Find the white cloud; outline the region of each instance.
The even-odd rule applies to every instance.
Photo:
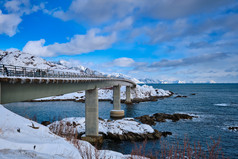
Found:
[[[46,40],[42,39],[38,41],[32,41],[26,42],[28,43],[24,46],[23,51],[24,52],[30,53],[38,56],[42,56],[46,57],[53,56],[54,54],[54,52],[49,51],[47,46],[44,46],[45,42],[45,41]]]
[[[28,9],[30,4],[29,0],[10,0],[12,1],[7,1],[4,5],[6,9],[9,13],[18,13],[22,12],[21,13],[25,12],[28,13],[29,11]],[[27,7],[27,11],[26,9]]]
[[[135,62],[134,60],[130,58],[123,57],[121,58],[116,59],[113,61],[113,65],[121,67],[128,67],[132,66]]]
[[[71,38],[70,42],[66,43],[61,43],[63,44],[56,43],[52,45],[48,46],[50,50],[57,53],[66,54],[71,54],[69,55],[76,54],[80,54],[85,53],[92,52],[96,50],[103,50],[109,48],[116,40],[116,34],[114,33],[110,34],[112,35],[107,36],[95,35],[100,31],[96,29],[92,29],[88,31],[86,35],[76,35],[72,38]]]
[[[22,21],[20,17],[18,15],[12,14],[3,14],[1,10],[0,11],[0,34],[5,34],[11,37],[11,36],[15,35],[17,31],[17,27],[20,23]]]
[[[237,1],[233,0],[215,0],[217,1],[211,0],[161,0],[156,0],[150,1],[150,3],[147,2],[149,1],[144,1],[142,0],[140,5],[141,9],[140,15],[146,17],[151,17],[157,19],[174,19],[181,18],[193,15],[198,14],[209,12],[210,12],[217,8],[223,7],[227,5],[231,4]]]
[[[133,12],[135,5],[137,2],[136,1],[128,0],[120,0],[122,1],[114,0],[99,0],[101,1],[95,0],[73,0],[69,8],[66,12],[59,10],[53,13],[53,16],[57,17],[63,20],[69,20],[73,19],[79,22],[83,22],[88,21],[86,22],[97,24],[106,22],[110,20],[114,20],[118,18],[122,18],[126,17],[129,13]]]
[[[151,1],[141,0],[99,0],[73,0],[70,6],[67,11],[59,10],[52,12],[53,16],[57,17],[63,20],[75,20],[79,22],[87,22],[95,24],[107,23],[109,21],[119,20],[134,14],[136,20],[144,17],[156,19],[174,19],[187,17],[193,15],[209,12],[222,7],[233,4],[236,0],[184,0],[176,1],[178,0],[155,0]]]
[[[110,26],[105,27],[105,28],[102,30],[106,32],[119,31],[126,29],[131,29],[133,22],[133,18],[131,17],[127,17],[127,18],[121,21],[119,21],[116,23]]]
[[[12,13],[20,15],[20,16],[24,14],[30,14],[34,12],[36,12],[42,9],[44,9],[44,3],[40,3],[39,5],[32,5],[30,2],[30,0],[9,0],[11,1],[7,1],[4,5],[6,9],[9,12],[7,13]]]
[[[17,32],[18,25],[20,24],[22,20],[21,16],[22,16],[25,14],[31,14],[31,13],[39,11],[39,10],[44,9],[44,3],[40,3],[39,5],[31,5],[30,1],[28,0],[12,0],[10,1],[6,1],[6,3],[4,3],[5,11],[6,9],[7,13],[2,14],[2,10],[0,10],[0,34],[5,34],[11,37],[12,36],[14,36]]]
[[[75,35],[69,42],[63,43],[55,43],[51,45],[45,46],[44,47],[45,41],[46,40],[42,39],[38,41],[29,41],[25,46],[23,49],[24,52],[26,52],[41,56],[46,56],[44,57],[54,56],[57,54],[65,54],[69,55],[87,53],[92,52],[96,50],[103,50],[109,48],[116,40],[116,35],[117,34],[113,33],[112,34],[107,36],[98,35],[96,34],[100,31],[96,29],[91,29],[84,35]]]

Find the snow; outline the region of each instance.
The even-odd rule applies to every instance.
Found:
[[[1,105],[0,106],[0,158],[7,159],[17,158],[20,159],[28,159],[32,158],[39,159],[46,159],[50,158],[59,159],[71,159],[92,158],[96,158],[95,154],[96,155],[102,158],[118,159],[121,158],[131,158],[131,155],[124,155],[120,153],[112,151],[106,150],[98,150],[86,141],[77,140],[77,144],[81,148],[75,146],[70,142],[65,139],[54,134],[49,130],[49,128],[35,122],[22,117],[8,110]],[[83,119],[78,121],[83,122]],[[91,155],[88,158],[88,154]]]
[[[53,155],[38,153],[34,151],[28,150],[16,150],[2,149],[4,150],[0,150],[0,158],[3,159],[33,159],[31,158],[38,159],[65,159],[65,157],[63,156],[57,155]]]
[[[151,86],[145,85],[139,86],[141,85],[137,85],[136,88],[131,90],[131,99],[135,99],[138,98],[143,99],[148,98],[152,96],[161,97],[163,97],[171,95],[171,92],[166,90],[160,89],[155,89]],[[85,98],[85,91],[80,91],[78,92],[70,93],[59,96],[55,96],[37,99],[35,99],[36,101],[53,100],[68,100],[73,99],[77,101],[78,100],[84,100]],[[112,100],[113,98],[113,90],[111,89],[99,89],[98,92],[98,99],[105,100]],[[122,86],[124,87],[121,87],[121,99],[124,100],[126,99],[126,87]]]
[[[132,132],[132,133],[141,134],[154,133],[154,129],[150,126],[146,124],[141,124],[138,122],[137,122],[132,118],[122,118],[124,119],[109,121],[111,120],[99,120],[99,133],[102,133],[107,135],[109,133],[121,135],[125,133]],[[76,127],[78,134],[82,134],[85,133],[85,118],[83,117],[72,117],[70,118],[66,118],[60,121],[56,121],[48,126],[53,132],[55,132],[59,125],[64,125],[65,129],[63,130],[63,134],[64,132],[64,130],[71,129],[66,127],[73,124],[73,122],[77,125]]]

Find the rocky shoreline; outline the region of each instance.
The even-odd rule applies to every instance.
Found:
[[[172,120],[174,123],[182,119],[190,119],[197,118],[197,116],[193,116],[186,114],[179,114],[177,113],[175,114],[156,113],[150,116],[146,115],[141,116],[134,119],[132,118],[126,118],[115,120],[107,120],[99,118],[99,132],[103,137],[105,139],[109,139],[119,141],[133,141],[154,140],[159,139],[168,135],[172,135],[172,132],[165,131],[161,132],[157,130],[152,128],[151,125],[156,125],[156,122],[166,122],[166,120]],[[68,118],[58,121],[51,123],[49,121],[45,121],[40,124],[42,124],[49,127],[52,132],[63,137],[72,136],[76,135],[79,140],[85,133],[85,118],[81,117],[77,118]],[[137,122],[138,119],[141,123]]]
[[[157,100],[166,98],[171,97],[174,93],[170,91],[170,94],[166,96],[154,96],[143,98],[136,98],[132,99],[132,102],[131,103],[127,103],[124,101],[126,101],[125,99],[121,99],[121,103],[130,104],[143,102],[154,101],[159,101]],[[85,101],[85,99],[81,98],[83,99],[74,98],[76,99],[44,99],[30,100],[24,101],[27,102],[44,102],[59,101],[69,101],[80,102],[84,103]],[[97,99],[100,101],[107,101],[112,103],[114,101],[111,99]]]
[[[166,122],[166,120],[173,120],[171,121],[176,122],[182,119],[190,119],[190,120],[194,118],[197,118],[197,116],[192,116],[185,114],[181,114],[177,113],[173,114],[157,113],[154,114],[149,116],[150,115],[145,115],[138,117],[134,118],[137,119],[141,122],[141,123],[151,125],[156,125],[156,122]]]

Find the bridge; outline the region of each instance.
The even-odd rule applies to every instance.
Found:
[[[85,116],[86,136],[91,138],[99,136],[98,131],[98,88],[113,88],[113,110],[111,110],[110,115],[112,117],[124,117],[124,110],[121,110],[120,95],[120,86],[126,86],[126,103],[131,103],[131,98],[130,94],[131,88],[136,87],[136,85],[134,82],[127,79],[113,77],[109,77],[101,75],[87,75],[73,71],[69,72],[60,70],[41,69],[25,67],[12,66],[0,64],[0,103],[3,104],[15,102],[19,102],[34,99],[58,95],[79,91],[85,90]]]

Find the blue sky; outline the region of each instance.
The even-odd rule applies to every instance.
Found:
[[[178,80],[189,82],[205,82],[213,80],[217,82],[238,82],[238,0],[150,0],[79,0],[0,0],[0,49],[5,50],[18,49],[22,51],[37,55],[52,61],[65,60],[107,73],[118,72],[138,78],[148,78],[171,81]]]

